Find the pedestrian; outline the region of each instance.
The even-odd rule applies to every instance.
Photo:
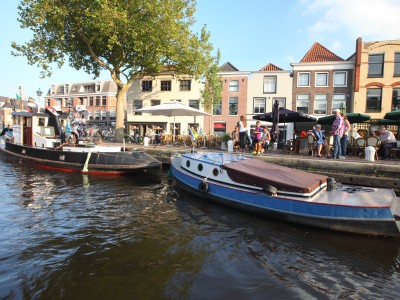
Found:
[[[336,117],[332,125],[332,133],[334,137],[333,146],[333,154],[332,158],[337,159],[341,158],[341,144],[340,142],[343,135],[344,123],[343,118],[340,113],[340,109],[336,109],[333,111]]]
[[[351,125],[349,121],[348,122],[348,118],[345,114],[343,117],[344,124],[343,135],[340,141],[341,147],[341,154],[340,158],[345,159],[346,157],[347,148],[347,144],[349,139],[349,134],[351,127]]]
[[[239,127],[239,135],[240,151],[243,152],[244,152],[246,145],[246,141],[249,137],[248,136],[247,122],[245,116],[241,115],[243,116],[240,116]],[[251,143],[250,144],[251,146]]]

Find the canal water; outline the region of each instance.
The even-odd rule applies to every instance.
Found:
[[[48,171],[17,163],[0,160],[1,183],[0,218],[0,299],[215,299],[398,299],[400,292],[400,240],[340,234],[265,219],[213,204],[183,193],[175,189],[171,178],[164,171],[159,178],[152,176],[137,176],[104,178]]]

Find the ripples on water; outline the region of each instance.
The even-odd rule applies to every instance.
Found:
[[[141,176],[102,178],[46,171],[0,160],[1,181],[0,222],[0,299],[7,299],[378,299],[397,299],[400,291],[400,243],[398,239],[371,238],[327,232],[263,219],[213,204],[175,190],[165,172],[158,181]]]

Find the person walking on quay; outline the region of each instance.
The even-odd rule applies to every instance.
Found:
[[[343,135],[340,141],[341,145],[341,158],[346,159],[347,145],[349,138],[349,134],[351,127],[351,125],[349,121],[348,122],[348,118],[345,114],[343,117],[344,124]]]
[[[340,113],[340,109],[335,109],[333,113],[337,116],[336,117],[332,125],[332,133],[334,137],[333,146],[333,154],[332,158],[336,159],[340,159],[338,158],[341,157],[341,144],[340,142],[343,135],[344,123],[343,117],[342,117]]]

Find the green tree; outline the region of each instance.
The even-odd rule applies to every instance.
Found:
[[[31,40],[21,45],[12,42],[13,54],[26,56],[29,64],[42,67],[42,77],[51,75],[51,67],[54,63],[60,68],[67,60],[70,66],[78,70],[83,70],[97,78],[102,70],[107,70],[118,86],[116,116],[116,128],[117,140],[122,140],[124,127],[124,104],[126,93],[133,81],[145,75],[156,75],[167,68],[181,74],[190,74],[196,77],[202,76],[212,62],[211,52],[212,46],[209,41],[209,34],[204,26],[199,34],[192,33],[191,27],[194,23],[195,0],[139,0],[21,0],[18,7],[20,27],[32,30],[33,36]]]
[[[220,77],[218,74],[220,70],[219,64],[220,56],[220,52],[218,49],[217,55],[212,61],[209,67],[204,74],[205,84],[204,88],[201,92],[201,102],[207,112],[212,112],[214,106],[221,103],[222,97],[222,86]]]

